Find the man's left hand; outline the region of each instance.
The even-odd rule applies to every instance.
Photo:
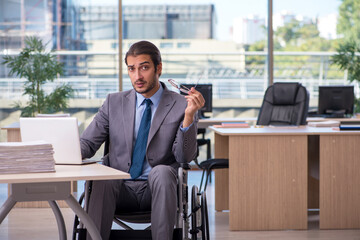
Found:
[[[204,106],[205,102],[204,98],[203,98],[202,94],[193,87],[192,87],[188,93],[189,94],[184,97],[186,98],[188,103],[186,108],[185,111],[185,115],[183,125],[184,128],[190,126],[192,123],[194,119],[194,116],[198,110],[199,110]]]

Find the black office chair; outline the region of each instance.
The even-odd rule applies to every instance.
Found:
[[[277,82],[270,86],[268,88],[265,93],[262,105],[258,116],[257,125],[306,125],[306,121],[309,105],[309,94],[305,87],[298,83]]]
[[[205,170],[209,168],[210,161],[204,161],[200,163],[199,163],[198,159],[199,155],[199,147],[204,146],[206,146],[206,159],[210,159],[211,157],[211,141],[209,138],[205,138],[206,129],[204,128],[198,128],[198,132],[197,133],[201,135],[201,138],[198,138],[197,141],[197,156],[194,160],[195,164],[199,167],[198,168],[203,170],[201,179],[200,184],[199,191],[201,192],[203,182],[205,173],[208,172]],[[211,183],[211,175],[210,175],[208,180],[206,180],[206,182],[210,181]]]
[[[201,138],[197,138],[197,143],[199,147],[204,146],[206,146],[206,153],[207,159],[211,158],[211,140],[209,138],[205,138],[206,129],[204,128],[198,128],[197,133],[201,135]],[[198,165],[199,164],[197,160],[194,162]],[[199,156],[199,151],[198,154]]]
[[[188,212],[188,195],[187,172],[190,168],[189,164],[185,163],[180,166],[178,170],[178,188],[177,190],[178,196],[176,220],[173,237],[173,240],[188,240],[190,235],[193,240],[198,239],[199,236],[202,239],[210,239],[209,234],[209,230],[207,206],[206,194],[198,190],[197,186],[192,186],[191,199],[191,204],[190,215]],[[125,230],[111,230],[110,239],[151,239],[151,226],[148,227],[142,230],[135,230],[126,223],[151,223],[151,211],[138,211],[136,212],[116,212],[113,221],[123,228]],[[73,240],[79,240],[86,239],[86,230],[76,214],[74,222],[73,235]],[[91,191],[92,181],[87,181],[85,184],[85,189],[79,200],[79,202],[87,212]],[[108,155],[109,141],[105,141],[104,156]],[[103,158],[103,164],[108,165],[107,158]],[[189,221],[191,218],[191,229]]]
[[[257,125],[305,125],[309,106],[309,94],[305,87],[298,83],[275,83],[268,87],[265,93],[258,117]],[[203,161],[199,164],[200,168],[203,169],[202,177],[199,190],[202,190],[203,178],[206,173],[206,177],[203,191],[205,192],[210,174],[213,169],[224,169],[229,167],[229,161],[225,158],[208,158],[207,160]]]

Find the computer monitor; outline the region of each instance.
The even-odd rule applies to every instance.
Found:
[[[354,86],[347,86],[341,85],[343,86],[319,86],[318,112],[318,114],[323,114],[330,117],[344,117],[348,114],[353,114],[354,102]]]
[[[204,118],[205,117],[204,114],[206,112],[212,112],[212,84],[199,84],[194,88],[202,94],[205,100],[205,104],[203,108],[199,110],[199,116],[200,118]],[[186,87],[190,89],[190,88],[195,86],[195,84],[181,84],[181,85]],[[181,92],[179,92],[182,94],[185,94]]]

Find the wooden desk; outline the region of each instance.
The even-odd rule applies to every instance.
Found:
[[[242,121],[249,122],[251,126],[252,125],[256,125],[257,117],[249,117],[247,118],[207,118],[199,119],[198,126],[200,128],[206,128],[213,125],[220,124],[224,122],[237,122]],[[306,122],[311,122],[326,121],[331,120],[338,121],[343,123],[350,122],[356,123],[360,123],[360,118],[333,118],[328,118],[312,117],[308,117]]]
[[[81,166],[59,165],[55,166],[56,172],[48,173],[9,174],[4,174],[0,175],[0,183],[10,183],[11,194],[0,209],[0,224],[18,201],[48,201],[55,215],[59,230],[59,236],[61,240],[66,239],[66,230],[64,220],[60,210],[56,202],[58,200],[65,200],[71,209],[80,217],[93,239],[101,239],[101,236],[92,220],[82,208],[71,193],[71,181],[86,180],[105,180],[130,178],[129,174],[98,164],[91,164]]]
[[[215,210],[221,210],[230,209],[229,220],[230,230],[264,230],[287,229],[307,229],[309,160],[313,156],[320,156],[320,229],[360,228],[360,188],[355,183],[360,183],[360,159],[360,148],[356,146],[360,141],[360,132],[341,131],[335,131],[330,128],[313,128],[309,127],[291,128],[272,128],[268,127],[243,129],[239,128],[219,129],[211,127],[215,132],[215,157],[229,157],[229,170],[216,170],[215,185]],[[228,183],[229,189],[224,187]]]
[[[10,142],[21,142],[20,126],[19,122],[15,122],[11,124],[3,127],[0,129],[8,131],[7,132],[7,141]]]
[[[312,122],[327,121],[331,120],[332,121],[338,121],[342,123],[350,123],[348,122],[355,123],[360,123],[360,118],[356,117],[346,118],[331,118],[315,117],[308,117],[307,120],[307,122]]]

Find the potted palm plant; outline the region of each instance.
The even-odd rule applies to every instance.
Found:
[[[334,64],[338,65],[341,70],[347,71],[347,79],[351,82],[356,82],[354,81],[360,82],[360,42],[353,40],[351,40],[344,43],[345,44],[340,44],[339,48],[337,50],[337,54],[331,57],[332,64]],[[360,99],[356,98],[354,102],[355,107],[354,112],[356,113],[360,113]]]
[[[72,95],[74,91],[69,84],[61,84],[55,87],[52,92],[47,94],[44,89],[44,85],[49,82],[53,82],[59,75],[63,74],[63,66],[50,51],[46,51],[45,46],[42,41],[42,40],[37,37],[27,37],[25,40],[25,48],[21,51],[19,55],[13,56],[5,56],[3,62],[10,70],[10,75],[15,75],[21,78],[25,78],[24,89],[23,95],[28,99],[24,107],[20,101],[15,102],[15,107],[21,109],[21,117],[30,117],[40,113],[54,113],[60,111],[64,111],[68,106],[67,101]]]

